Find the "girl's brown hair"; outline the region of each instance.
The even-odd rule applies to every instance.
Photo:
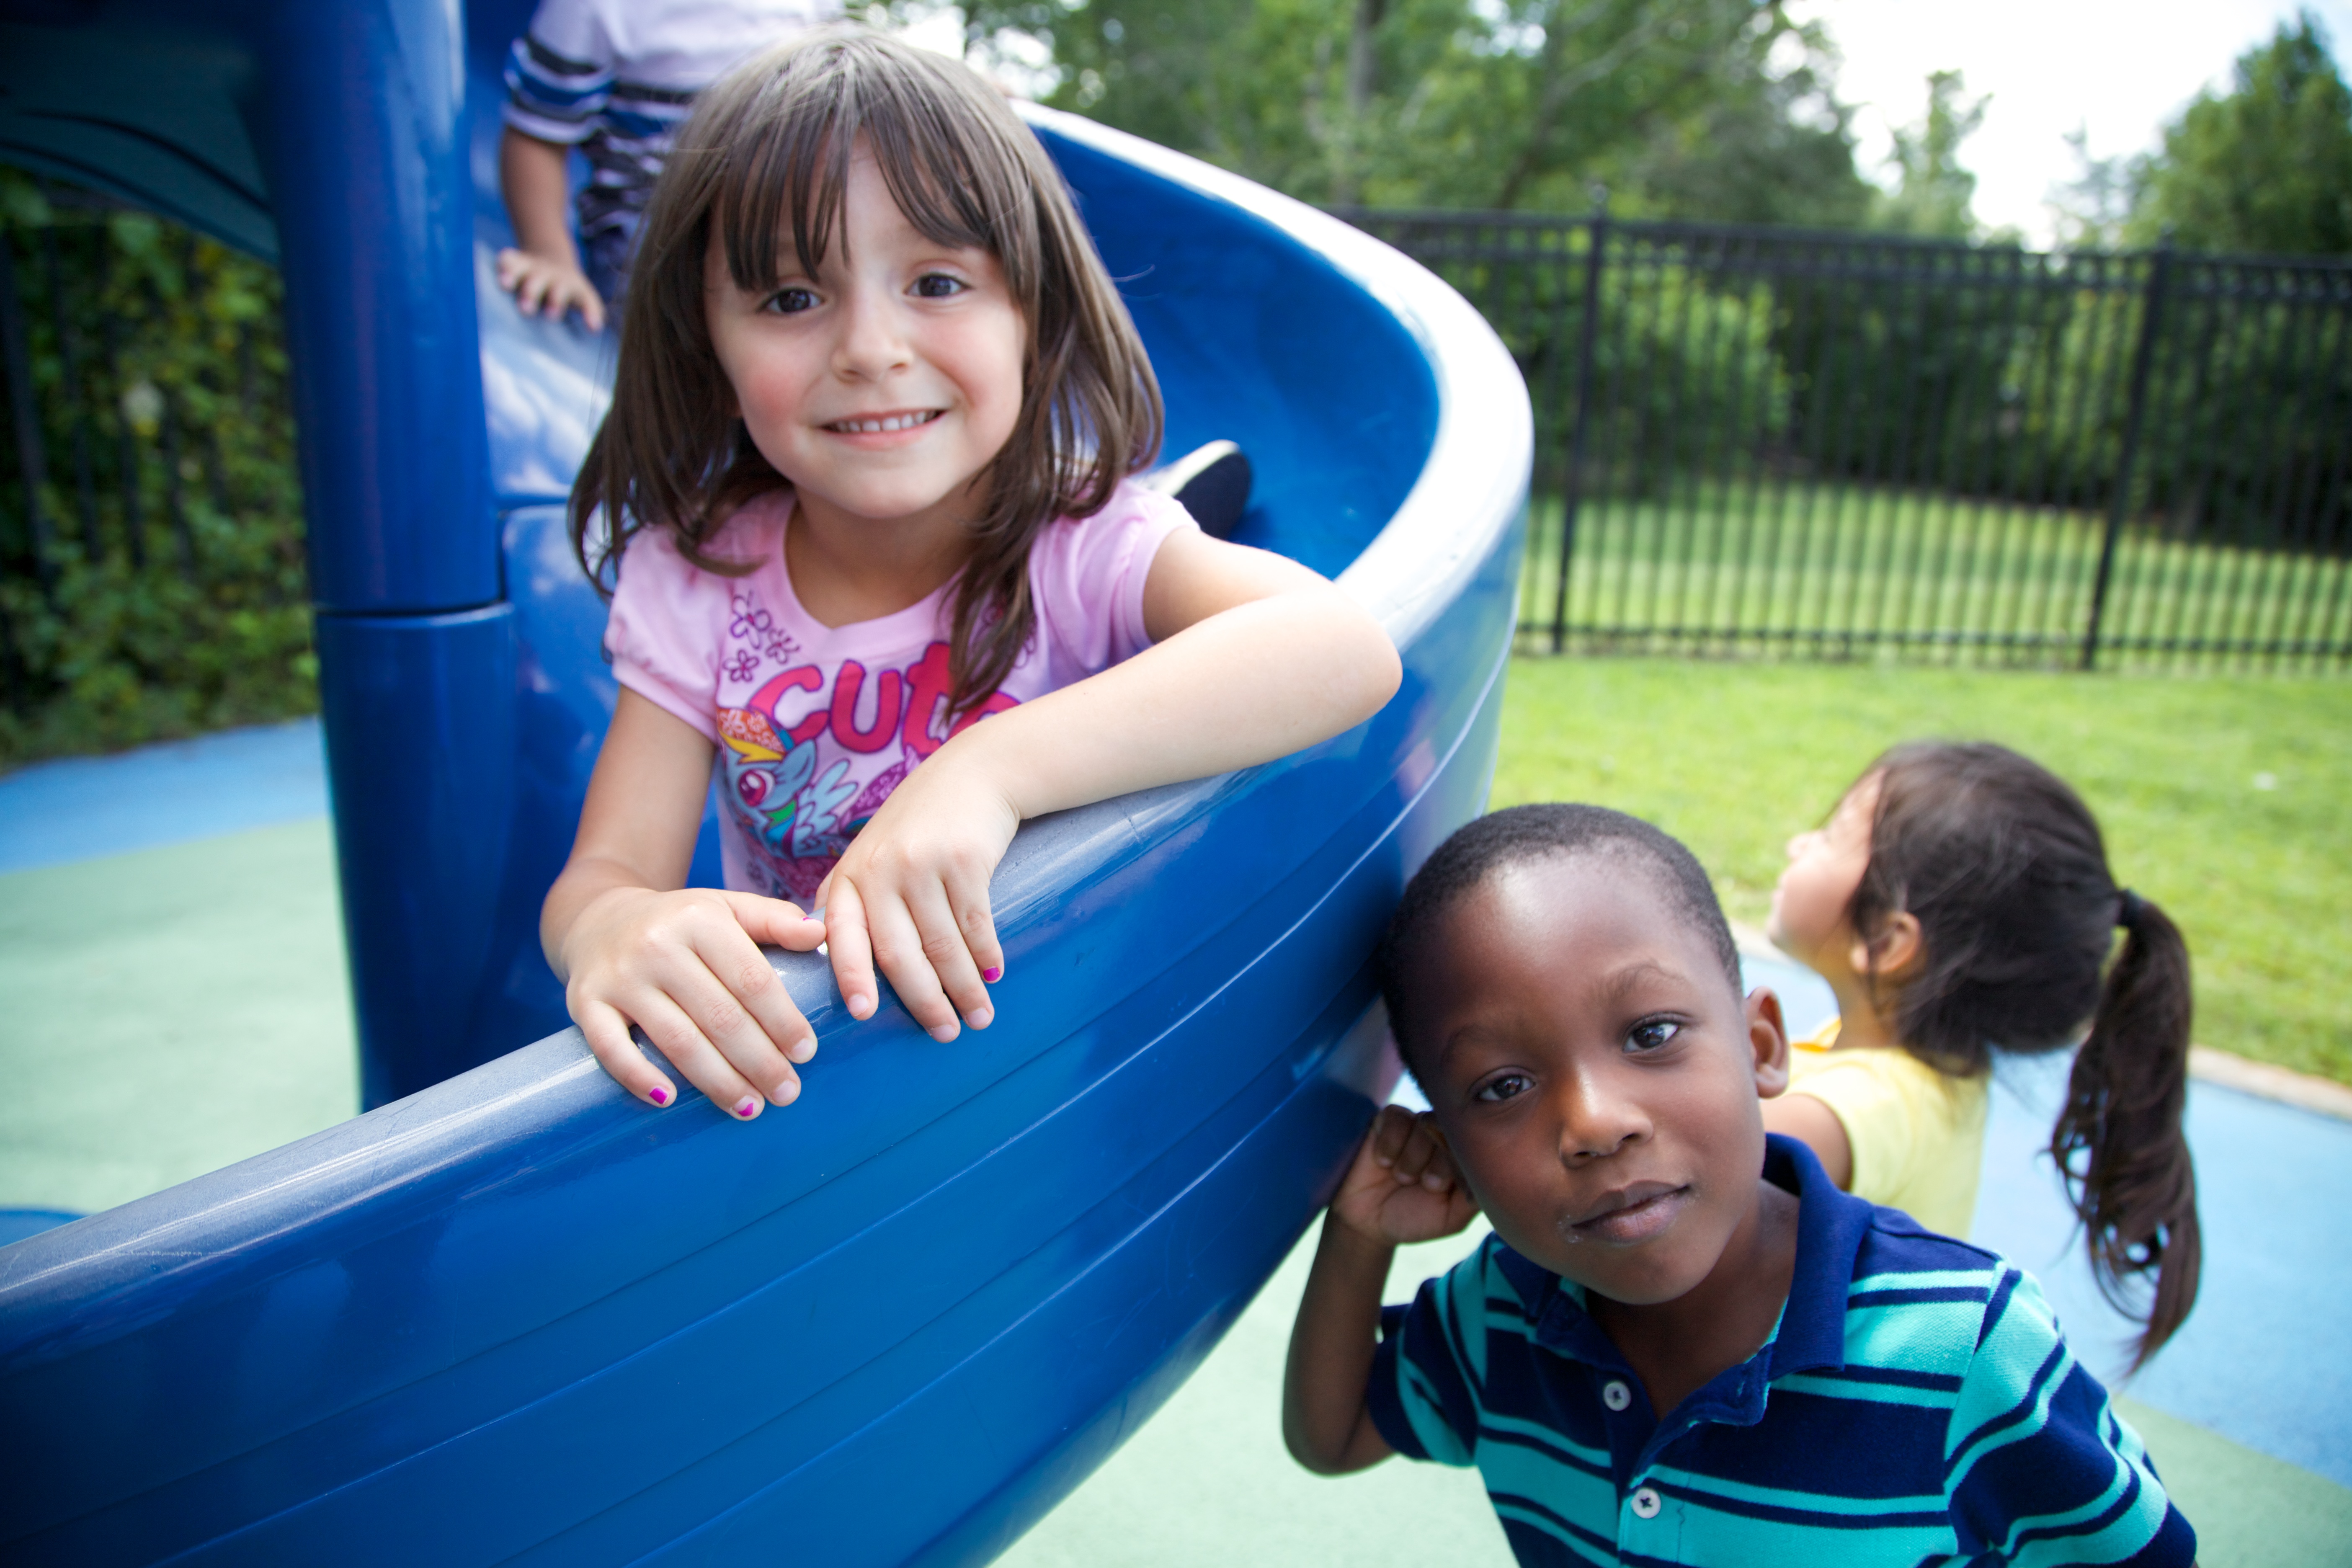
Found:
[[[2197,1295],[2201,1250],[2193,1169],[2183,1127],[2191,1016],[2189,958],[2181,931],[2158,908],[2113,881],[2096,820],[2072,787],[2035,763],[1999,745],[1917,742],[1891,749],[1864,775],[1880,780],[1868,862],[1849,912],[1857,933],[1871,939],[1900,910],[1920,922],[1923,963],[1895,992],[1894,1026],[1905,1046],[1939,1069],[1962,1076],[1985,1069],[1993,1050],[2039,1054],[2082,1042],[2050,1144],[2087,1237],[2096,1279],[2109,1300],[2130,1311],[2131,1286],[2155,1275],[2135,1365],[2149,1357],[2184,1321]],[[2111,965],[2107,962],[2118,925],[2125,936]]]
[[[761,454],[730,408],[731,392],[709,339],[705,306],[706,254],[716,237],[736,286],[755,292],[779,280],[786,226],[800,269],[813,277],[840,229],[852,153],[868,149],[895,202],[916,229],[940,245],[982,247],[998,259],[1028,331],[1023,403],[1013,433],[990,467],[981,514],[967,521],[975,543],[951,601],[950,717],[983,700],[1007,675],[1034,629],[1026,560],[1036,537],[1058,517],[1087,518],[1104,508],[1120,480],[1156,457],[1163,426],[1159,389],[1141,343],[1050,159],[999,94],[962,65],[858,26],[839,26],[806,35],[742,65],[703,94],[668,158],[642,225],[625,307],[614,398],[572,490],[569,518],[576,554],[601,587],[630,537],[646,526],[670,529],[686,558],[707,570],[740,576],[756,564],[711,557],[705,544],[747,500],[789,483]],[[609,521],[591,561],[590,533],[600,509]]]

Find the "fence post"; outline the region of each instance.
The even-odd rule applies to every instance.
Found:
[[[2126,416],[2081,657],[2081,668],[2087,672],[2095,668],[2105,601],[2109,592],[2115,559],[2129,503],[2137,453],[2140,440],[2154,357],[2173,260],[2173,238],[2168,225],[2159,238],[2150,268],[2141,328],[2136,350]]]
[[[1593,186],[1594,208],[1590,226],[1588,261],[1584,284],[1576,388],[1577,406],[1570,444],[1570,454],[1563,488],[1563,524],[1551,631],[1551,652],[1559,653],[1564,647],[1566,613],[1588,430],[1601,297],[1601,285],[1608,224],[1606,186]]]
[[[36,575],[46,592],[52,584],[53,564],[50,559],[50,528],[40,493],[47,480],[46,458],[30,374],[30,345],[14,261],[12,242],[5,227],[0,226],[0,358],[5,358],[6,384],[26,509],[28,542],[33,552]]]

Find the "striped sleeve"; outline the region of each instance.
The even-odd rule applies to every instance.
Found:
[[[557,143],[577,143],[589,139],[610,103],[616,67],[611,47],[593,14],[593,7],[578,0],[542,0],[533,16],[529,31],[512,45],[504,75],[509,95],[504,112],[506,123],[528,135]]]
[[[1392,1448],[1405,1456],[1463,1468],[1474,1464],[1480,1421],[1475,1387],[1485,1363],[1486,1310],[1490,1258],[1496,1243],[1491,1238],[1444,1276],[1424,1281],[1411,1306],[1390,1306],[1382,1313],[1382,1337],[1369,1377],[1366,1400],[1376,1426]]]
[[[1948,1430],[1945,1470],[1951,1521],[1962,1555],[2032,1568],[2072,1564],[2192,1565],[2195,1561],[2195,1534],[2168,1497],[2141,1442],[2115,1412],[2105,1388],[2073,1356],[2041,1291],[2030,1276],[2004,1264],[1993,1286]]]

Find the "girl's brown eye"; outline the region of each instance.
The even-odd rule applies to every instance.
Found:
[[[801,289],[787,289],[779,291],[767,301],[767,308],[780,314],[799,313],[814,307],[817,300],[812,291]]]
[[[916,291],[919,297],[933,299],[949,298],[964,290],[966,286],[961,280],[948,275],[935,273],[924,275],[916,281]]]

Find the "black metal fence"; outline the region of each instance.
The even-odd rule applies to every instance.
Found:
[[[1863,235],[1461,212],[1350,211],[1343,216],[1443,274],[1483,311],[1517,357],[1533,396],[1538,431],[1536,503],[1520,629],[1523,647],[2009,661],[2341,668],[2352,640],[2352,262],[2221,258],[2174,252],[2053,254]]]

